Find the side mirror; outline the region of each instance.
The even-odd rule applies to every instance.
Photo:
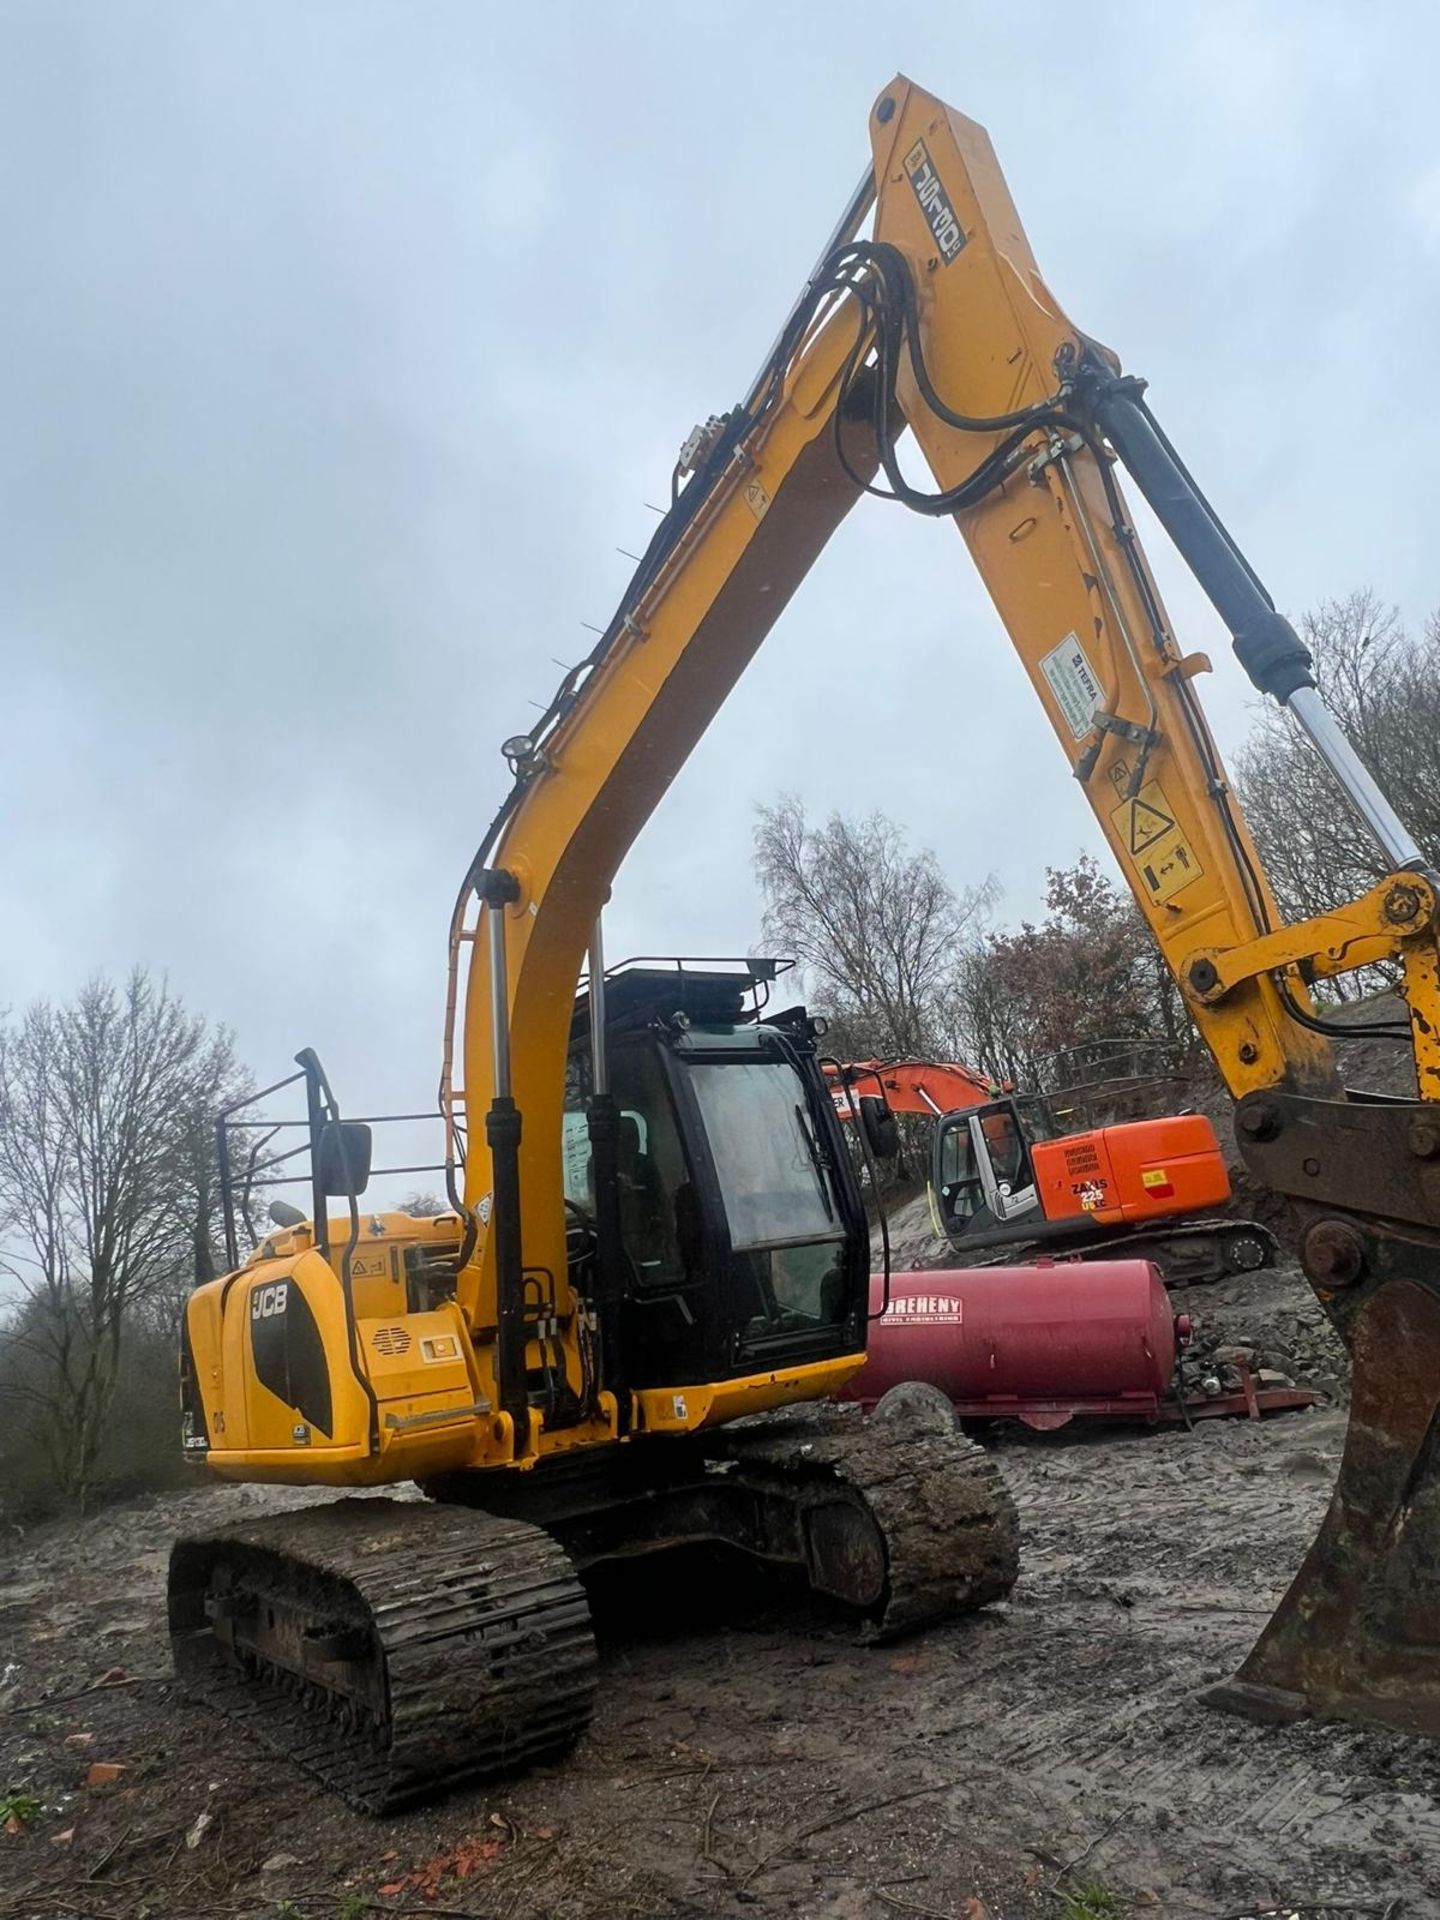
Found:
[[[359,1122],[329,1122],[323,1127],[315,1148],[317,1179],[326,1196],[357,1197],[364,1192],[369,1180],[372,1154],[372,1138],[370,1126]]]
[[[858,1101],[861,1125],[866,1142],[873,1157],[878,1160],[894,1159],[899,1155],[900,1147],[898,1123],[887,1102],[880,1096],[861,1096]]]

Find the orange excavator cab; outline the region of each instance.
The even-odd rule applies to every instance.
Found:
[[[1273,1248],[1267,1231],[1251,1223],[1201,1218],[1231,1199],[1230,1180],[1215,1129],[1203,1115],[1186,1114],[1132,1122],[1067,1135],[1058,1133],[1042,1098],[1012,1095],[991,1105],[945,1115],[936,1124],[932,1154],[932,1197],[937,1227],[959,1252],[1012,1257],[1022,1245],[1066,1252],[1114,1254],[1118,1238],[1138,1242],[1177,1279],[1205,1277],[1203,1271],[1244,1271],[1268,1263]]]
[[[870,1061],[826,1066],[832,1099],[842,1120],[859,1120],[873,1151],[877,1135],[873,1106],[883,1098],[889,1113],[932,1118],[930,1189],[935,1230],[972,1264],[1020,1258],[1024,1250],[1113,1258],[1120,1251],[1155,1260],[1174,1284],[1270,1265],[1276,1251],[1272,1234],[1257,1222],[1214,1216],[1232,1197],[1222,1146],[1209,1120],[1198,1114],[1169,1115],[1067,1132],[1042,1094],[1009,1090],[982,1072],[962,1063],[915,1060]]]
[[[990,1106],[945,1116],[936,1123],[932,1149],[931,1202],[936,1229],[971,1264],[1018,1258],[1024,1248],[1077,1257],[1114,1257],[1120,1251],[1155,1261],[1172,1285],[1254,1270],[1272,1263],[1277,1249],[1271,1232],[1258,1222],[1214,1213],[1231,1199],[1230,1179],[1218,1137],[1208,1119],[1198,1114],[1171,1115],[1066,1134],[1059,1131],[1044,1100],[1036,1096],[1011,1096]]]
[[[889,1115],[921,1116],[933,1121],[929,1191],[935,1232],[974,1265],[1019,1258],[1024,1249],[1109,1259],[1122,1252],[1157,1262],[1171,1284],[1251,1271],[1275,1259],[1275,1237],[1257,1221],[1212,1216],[1231,1199],[1231,1179],[1215,1130],[1203,1114],[1170,1114],[1077,1131],[1067,1130],[1041,1092],[1020,1092],[957,1060],[862,1060],[826,1066],[830,1097],[842,1121],[856,1121],[876,1151],[878,1101]]]

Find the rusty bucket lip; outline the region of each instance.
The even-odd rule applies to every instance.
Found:
[[[1320,1724],[1335,1722],[1380,1728],[1414,1737],[1440,1738],[1440,1718],[1416,1710],[1411,1698],[1370,1694],[1303,1692],[1245,1679],[1243,1667],[1239,1675],[1197,1690],[1191,1697],[1207,1708],[1232,1713],[1261,1725],[1292,1726],[1308,1720]]]
[[[1305,1560],[1237,1675],[1201,1695],[1206,1704],[1263,1721],[1338,1720],[1440,1739],[1440,1625],[1432,1601],[1440,1581],[1440,1267],[1428,1248],[1407,1239],[1372,1242],[1392,1264],[1391,1276],[1339,1295],[1353,1360],[1351,1411],[1342,1460],[1329,1508]],[[1422,1268],[1425,1278],[1392,1268],[1410,1260]]]

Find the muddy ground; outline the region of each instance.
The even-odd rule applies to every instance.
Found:
[[[237,1487],[158,1498],[6,1540],[0,1580],[0,1783],[34,1797],[21,1831],[0,1836],[0,1920],[174,1916],[330,1920],[379,1913],[657,1920],[795,1915],[851,1920],[911,1915],[994,1919],[1107,1920],[1123,1912],[1209,1917],[1322,1901],[1331,1912],[1440,1914],[1440,1754],[1408,1739],[1335,1728],[1260,1729],[1201,1709],[1193,1690],[1234,1669],[1299,1559],[1323,1511],[1343,1434],[1344,1411],[1333,1403],[1262,1424],[1211,1422],[1193,1431],[1006,1434],[993,1443],[1025,1518],[1025,1570],[1009,1606],[885,1650],[864,1649],[836,1620],[799,1614],[774,1590],[753,1595],[741,1617],[716,1618],[713,1580],[628,1581],[605,1598],[602,1683],[595,1728],[564,1765],[385,1822],[359,1817],[180,1693],[168,1678],[160,1593],[170,1538],[179,1527],[307,1497]],[[1298,1276],[1282,1271],[1189,1301],[1224,1335],[1284,1348],[1323,1375],[1329,1354]],[[83,1784],[93,1762],[124,1765],[110,1785]]]

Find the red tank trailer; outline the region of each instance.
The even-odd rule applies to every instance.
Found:
[[[1174,1383],[1178,1352],[1190,1335],[1188,1317],[1175,1315],[1156,1266],[1135,1259],[913,1272],[892,1276],[888,1311],[871,1325],[866,1364],[845,1394],[870,1406],[892,1386],[908,1380],[928,1381],[947,1395],[963,1418],[1013,1418],[1039,1430],[1060,1427],[1078,1415],[1158,1421],[1208,1414],[1250,1414],[1309,1404],[1314,1395],[1299,1389],[1256,1389],[1247,1376],[1241,1394],[1178,1397]],[[883,1301],[883,1278],[872,1276],[871,1312],[878,1313]]]

